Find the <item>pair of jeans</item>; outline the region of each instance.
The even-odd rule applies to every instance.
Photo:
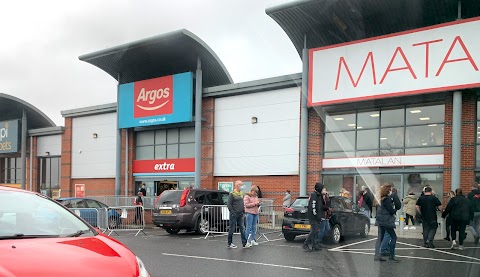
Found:
[[[422,222],[423,230],[423,235],[424,243],[427,244],[432,244],[435,236],[438,225],[437,221],[432,221],[428,222],[424,221]]]
[[[474,218],[471,222],[470,220],[469,228],[471,232],[474,237],[480,237],[480,212],[475,212]]]
[[[324,237],[329,230],[329,220],[324,219],[320,221],[319,228],[318,243],[322,243],[322,241]]]
[[[249,242],[252,240],[255,240],[255,237],[258,219],[258,214],[256,214],[246,213],[246,224],[245,237],[248,243]]]
[[[390,257],[395,257],[395,249],[397,238],[396,234],[393,228],[384,227],[382,226],[378,226],[378,235],[375,247],[375,257],[379,258],[380,256],[380,251],[381,245],[384,240],[385,234],[387,233],[390,237],[391,239],[389,245],[389,249]]]
[[[456,240],[456,232],[458,229],[459,233],[459,245],[463,245],[466,235],[465,231],[467,223],[462,221],[452,220],[451,231],[451,236],[452,240]]]
[[[390,252],[390,244],[392,239],[391,238],[390,234],[387,231],[384,235],[383,239],[381,243],[381,249],[380,247],[381,253]]]
[[[228,245],[232,244],[233,242],[233,234],[237,226],[240,230],[240,236],[242,241],[242,245],[245,246],[246,244],[245,232],[244,219],[244,215],[243,213],[235,214],[230,213],[229,225],[228,240]]]
[[[308,246],[311,250],[312,249],[317,245],[318,241],[319,232],[320,226],[320,222],[316,220],[309,220],[310,226],[311,226],[309,235],[308,236],[304,243],[304,245]]]

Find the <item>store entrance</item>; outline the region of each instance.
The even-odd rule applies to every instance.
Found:
[[[160,195],[163,191],[168,190],[182,190],[186,189],[193,188],[194,184],[194,179],[178,180],[150,180],[146,181],[138,180],[135,181],[135,196],[140,189],[142,184],[145,184],[145,188],[148,196],[156,196]]]

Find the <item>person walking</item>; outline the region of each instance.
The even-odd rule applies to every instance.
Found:
[[[409,229],[414,230],[416,229],[415,225],[415,221],[414,219],[416,215],[416,206],[417,198],[414,192],[410,191],[408,195],[403,199],[403,204],[404,204],[403,208],[403,212],[405,213],[405,225],[404,229],[407,230]],[[408,227],[409,221],[411,221],[412,225],[410,228]]]
[[[474,215],[473,220],[469,223],[469,228],[471,232],[474,237],[474,244],[477,245],[479,244],[480,232],[480,186],[478,183],[474,182],[472,186],[472,191],[468,194],[468,198],[473,209]]]
[[[146,194],[146,190],[144,182],[141,187],[140,192],[142,192],[142,193],[145,198]]]
[[[443,239],[448,241],[452,240],[450,238],[451,232],[452,218],[448,215],[446,215],[445,220],[446,237]],[[448,207],[448,203],[455,197],[455,192],[451,191],[447,194],[447,205]]]
[[[291,197],[290,190],[286,190],[285,195],[283,199],[283,208],[289,207],[291,203]]]
[[[401,207],[397,207],[394,200],[394,197],[392,197],[392,190],[393,186],[387,183],[387,184],[380,186],[380,197],[381,199],[376,218],[376,225],[378,225],[378,235],[375,247],[374,261],[387,261],[381,257],[380,251],[381,245],[383,241],[385,233],[389,233],[391,240],[389,244],[390,248],[389,259],[396,262],[400,261],[395,254],[395,249],[397,237],[395,231],[395,215],[397,211]]]
[[[257,194],[258,190],[256,186],[251,186],[250,192],[246,193],[245,197],[243,199],[245,208],[246,220],[246,230],[245,235],[247,242],[245,247],[249,247],[254,245],[258,245],[255,239],[256,230],[257,226],[260,203]]]
[[[303,248],[305,251],[320,250],[317,246],[321,219],[324,218],[324,211],[322,208],[321,199],[322,191],[325,187],[319,182],[315,184],[315,190],[311,193],[308,204],[307,209],[307,216],[309,220],[310,226],[310,232],[308,236],[303,245]]]
[[[428,186],[424,188],[424,194],[417,199],[416,208],[420,214],[422,222],[423,231],[424,247],[429,248],[435,248],[433,243],[436,232],[438,226],[437,217],[437,209],[441,204],[440,200],[432,194],[432,188]]]
[[[387,231],[384,235],[383,241],[382,241],[380,250],[382,256],[390,256],[390,252],[391,247],[392,239],[389,233]],[[385,184],[392,186],[392,194],[388,197],[391,197],[396,211],[400,209],[401,207],[401,203],[399,198],[398,195],[397,189],[395,188],[393,183],[389,182]]]
[[[243,247],[248,249],[247,242],[245,236],[244,215],[245,211],[243,197],[242,189],[244,188],[243,183],[239,180],[237,180],[234,185],[234,189],[229,195],[227,202],[227,206],[230,214],[229,221],[229,228],[227,241],[228,245],[228,248],[237,248],[237,246],[233,244],[233,234],[237,226],[240,230],[240,235]]]
[[[142,195],[143,195],[141,191],[139,191],[138,194],[137,198],[135,200],[135,205],[139,207],[137,207],[135,208],[136,212],[135,211],[134,223],[137,224],[143,225],[143,219],[142,210],[143,202]]]
[[[325,247],[322,243],[323,239],[326,234],[330,229],[329,220],[332,215],[332,211],[330,199],[328,195],[328,193],[325,187],[323,187],[321,191],[321,196],[319,202],[321,205],[324,215],[324,217],[320,219],[319,232],[318,240],[316,245],[316,249],[320,249]]]
[[[464,197],[461,189],[455,189],[455,196],[447,205],[444,212],[441,214],[444,219],[447,215],[452,218],[451,234],[452,242],[451,249],[455,249],[457,247],[456,240],[456,232],[458,229],[459,235],[459,243],[458,247],[460,250],[464,250],[463,243],[465,239],[465,230],[468,223],[473,220],[474,214],[473,209],[468,198]]]
[[[373,196],[370,192],[370,191],[367,186],[362,186],[358,199],[358,206],[363,212],[367,217],[371,218],[371,215],[373,203]]]

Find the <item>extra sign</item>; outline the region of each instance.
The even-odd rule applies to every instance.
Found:
[[[118,99],[119,110],[118,114],[119,120],[119,127],[124,128],[155,125],[182,122],[187,122],[192,120],[193,100],[193,77],[192,73],[177,74],[120,85]]]
[[[309,106],[324,105],[414,94],[476,87],[480,87],[480,45],[477,40],[480,32],[480,18],[473,18],[404,32],[337,45],[309,50]]]

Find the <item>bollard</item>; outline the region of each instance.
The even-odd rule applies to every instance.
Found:
[[[404,234],[405,219],[403,213],[400,217],[399,222],[400,220],[399,224],[400,228],[400,235],[403,236]]]
[[[272,215],[272,228],[275,228],[275,211],[273,208]]]

